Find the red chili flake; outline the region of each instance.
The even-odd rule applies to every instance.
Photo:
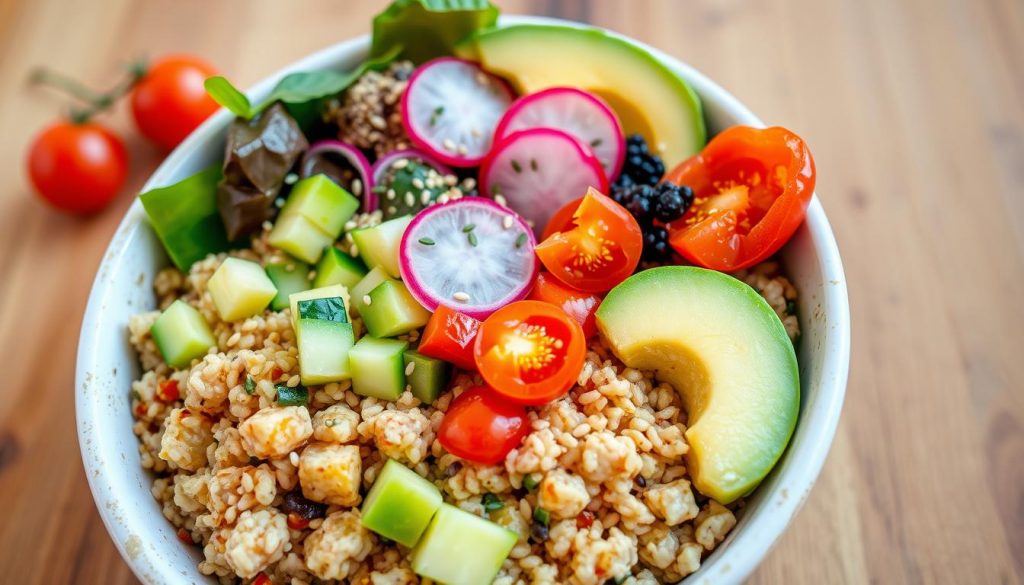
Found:
[[[160,400],[166,403],[174,402],[180,398],[180,394],[177,380],[169,379],[159,383],[157,393]]]
[[[272,585],[272,582],[268,576],[264,573],[260,573],[251,583],[251,585]]]
[[[274,366],[271,371],[271,380],[274,381],[281,377],[285,373],[279,366]]]
[[[183,409],[180,414],[180,418],[183,419],[191,415],[191,411],[187,409]]]
[[[287,517],[287,524],[290,529],[295,530],[302,530],[308,527],[310,522],[295,512],[290,512]]]
[[[139,402],[135,408],[135,412],[138,417],[144,417],[147,413],[148,409],[145,403]]]
[[[184,528],[179,528],[177,532],[177,536],[179,540],[186,544],[190,545],[194,544],[191,536],[188,531]]]
[[[594,521],[594,517],[593,513],[587,510],[583,510],[577,517],[576,521],[577,529],[581,530],[590,528]]]

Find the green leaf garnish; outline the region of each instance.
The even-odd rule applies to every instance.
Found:
[[[204,83],[204,87],[213,100],[239,117],[246,119],[252,118],[257,112],[253,110],[251,103],[245,94],[236,88],[223,76],[215,76],[206,79]]]
[[[499,11],[489,0],[394,0],[389,7],[375,17],[373,21],[373,36],[370,57],[383,55],[397,45],[404,45],[399,57],[419,64],[436,57],[452,54],[455,45],[476,31],[496,24]]]
[[[253,395],[255,391],[255,382],[252,377],[247,375],[244,382],[244,388],[245,392],[249,395]]]

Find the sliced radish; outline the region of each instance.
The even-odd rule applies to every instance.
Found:
[[[414,149],[403,149],[390,152],[380,158],[373,164],[372,171],[372,180],[375,185],[383,182],[385,176],[394,163],[400,160],[417,160],[433,168],[442,176],[453,174],[453,172],[448,166],[429,155],[421,151]]]
[[[312,144],[303,157],[300,167],[300,175],[304,178],[318,174],[325,174],[333,180],[350,191],[354,195],[362,200],[364,213],[374,211],[377,207],[377,198],[372,189],[375,183],[370,163],[360,149],[347,143],[336,140],[322,140]]]
[[[481,193],[502,196],[513,209],[532,222],[534,231],[540,233],[552,215],[566,203],[585,194],[590,186],[604,193],[608,193],[608,181],[600,162],[588,146],[564,131],[546,128],[536,128],[512,133],[496,144],[482,165],[480,172]]]
[[[526,297],[538,271],[538,262],[534,250],[536,241],[532,232],[522,219],[512,211],[486,198],[473,196],[430,207],[416,215],[404,232],[399,251],[401,277],[413,296],[431,312],[442,303],[476,319],[483,319],[506,304]]]
[[[415,144],[444,163],[459,167],[477,166],[490,149],[495,128],[515,96],[505,80],[485,72],[475,63],[451,57],[442,57],[428,62],[418,67],[410,79],[402,100],[402,119],[406,132]]]
[[[621,124],[615,113],[603,100],[591,93],[572,87],[555,87],[519,98],[511,105],[495,131],[495,142],[514,132],[532,128],[550,128],[562,130],[576,137],[589,146],[600,161],[607,177],[611,180],[619,175],[625,156],[625,139]]]

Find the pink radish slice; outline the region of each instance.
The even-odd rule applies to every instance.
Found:
[[[402,100],[402,119],[406,132],[415,144],[444,163],[459,167],[477,166],[490,149],[495,127],[514,98],[513,92],[505,81],[484,71],[477,64],[451,57],[442,57],[428,62],[418,67],[410,79]]]
[[[604,193],[608,193],[608,181],[599,161],[590,148],[574,137],[560,130],[545,128],[535,128],[512,133],[497,143],[482,165],[480,172],[481,193],[503,196],[509,205],[524,217],[533,222],[533,230],[539,235],[553,214],[566,203],[585,194],[590,186]]]
[[[300,176],[304,178],[323,173],[362,200],[362,208],[365,213],[377,210],[378,202],[373,189],[375,182],[370,163],[362,152],[355,146],[336,140],[323,140],[313,143],[303,157],[300,167]]]
[[[592,94],[574,87],[555,87],[521,97],[512,104],[495,131],[495,141],[499,141],[506,136],[516,131],[533,128],[551,128],[565,131],[589,146],[600,161],[607,177],[611,180],[619,175],[625,156],[625,139],[621,124],[613,110],[602,99]]]
[[[510,210],[482,197],[471,196],[427,208],[416,215],[405,231],[399,248],[401,277],[411,293],[423,306],[432,311],[443,303],[477,319],[483,319],[496,310],[527,295],[538,272],[538,261],[534,252],[536,241],[531,230],[520,217]]]
[[[374,184],[380,184],[383,180],[387,172],[394,163],[399,160],[406,159],[417,160],[433,168],[442,176],[446,175],[455,174],[448,166],[429,155],[421,151],[414,149],[402,149],[387,153],[376,161],[373,165],[372,170],[372,176]]]

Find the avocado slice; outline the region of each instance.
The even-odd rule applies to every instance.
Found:
[[[442,501],[442,495],[436,486],[410,469],[392,459],[388,459],[367,495],[361,509],[361,522],[368,529],[408,547],[412,547],[416,545]]]
[[[516,533],[492,522],[448,504],[441,504],[427,530],[411,553],[410,567],[419,575],[447,585],[479,585],[491,583],[518,539]]]
[[[666,266],[639,272],[610,291],[596,313],[597,324],[607,344],[628,367],[655,371],[657,378],[674,386],[680,392],[689,417],[686,435],[690,448],[686,461],[698,490],[725,505],[752,490],[768,473],[784,451],[797,421],[800,400],[799,377],[795,351],[779,318],[764,299],[748,285],[726,274],[696,267]]]
[[[700,100],[685,81],[645,50],[599,29],[545,24],[523,24],[481,31],[460,44],[455,51],[459,56],[481,62],[485,69],[509,79],[523,95],[556,86],[576,86],[600,96],[614,109],[627,133],[640,133],[669,168],[699,152],[706,142],[706,131]]]

